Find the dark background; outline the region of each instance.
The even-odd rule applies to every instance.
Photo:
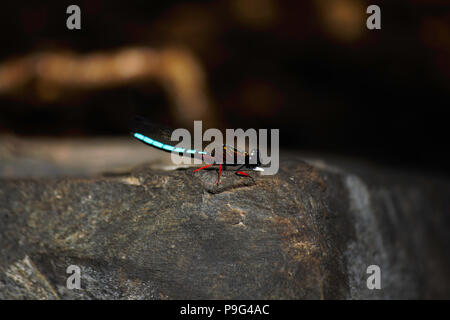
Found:
[[[448,119],[450,71],[450,5],[448,1],[403,0],[370,2],[359,0],[276,1],[272,0],[189,1],[90,1],[69,2],[4,2],[0,14],[2,46],[0,52],[0,64],[44,52],[69,52],[83,56],[97,52],[107,53],[133,46],[147,47],[157,50],[172,47],[182,48],[193,55],[204,74],[211,118],[208,124],[224,128],[280,128],[280,143],[283,148],[370,159],[384,165],[402,168],[411,168],[448,175]],[[37,90],[38,81],[33,79],[20,88],[0,91],[0,134],[16,134],[22,136],[82,137],[125,135],[128,131],[128,118],[136,113],[173,126],[186,125],[187,120],[174,116],[169,93],[156,81],[141,81],[90,89],[68,90],[54,99]],[[377,3],[382,9],[382,29],[370,31],[365,26],[366,6]],[[74,3],[81,7],[81,31],[66,29],[66,7]]]

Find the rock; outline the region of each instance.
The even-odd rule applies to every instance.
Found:
[[[86,178],[3,178],[0,185],[0,299],[327,299],[450,298],[450,238],[448,230],[450,223],[449,181],[433,178],[392,173],[370,166],[360,166],[357,172],[342,166],[333,167],[323,162],[307,161],[293,153],[281,156],[280,171],[276,176],[254,175],[254,180],[225,171],[218,186],[216,170],[193,172],[192,168],[169,171],[156,170],[147,165],[137,167],[128,173]],[[366,280],[370,275],[365,272],[370,264],[381,267],[381,290],[368,290]],[[70,274],[65,272],[70,264],[81,268],[81,289],[68,289],[66,283]]]

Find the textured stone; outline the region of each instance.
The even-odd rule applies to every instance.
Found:
[[[274,176],[263,176],[253,173],[254,180],[225,171],[218,186],[216,170],[193,172],[192,168],[169,171],[154,170],[148,165],[137,167],[128,173],[86,178],[77,178],[1,179],[0,187],[0,299],[63,299],[337,299],[450,298],[449,261],[450,235],[449,199],[450,183],[429,177],[415,177],[394,173],[367,166],[331,166],[321,161],[307,161],[293,154],[283,154],[279,173]],[[382,290],[368,290],[366,268],[373,264],[379,265],[382,272]],[[81,269],[81,290],[66,288],[68,265],[78,265]]]

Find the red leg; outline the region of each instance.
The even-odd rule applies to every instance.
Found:
[[[196,169],[193,171],[196,172],[202,170],[209,167],[213,165],[214,164],[211,164],[207,165],[203,167]]]
[[[219,169],[218,183],[219,181],[220,183],[221,172],[222,168],[222,164],[220,164]]]
[[[244,176],[249,177],[254,183],[254,178],[247,173],[246,173],[238,170],[234,173],[239,176]]]

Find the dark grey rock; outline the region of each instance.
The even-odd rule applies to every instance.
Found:
[[[428,177],[413,177],[385,172],[373,167],[361,167],[358,173],[332,167],[321,162],[305,162],[295,155],[284,155],[276,176],[254,175],[254,180],[224,171],[220,184],[216,185],[217,173],[213,169],[194,173],[192,169],[169,171],[158,171],[146,166],[137,167],[128,174],[92,178],[4,179],[0,181],[0,299],[331,299],[450,298],[450,232],[450,182]],[[379,264],[382,273],[381,290],[368,290],[366,267]],[[81,269],[81,290],[66,288],[68,265],[78,265]]]

